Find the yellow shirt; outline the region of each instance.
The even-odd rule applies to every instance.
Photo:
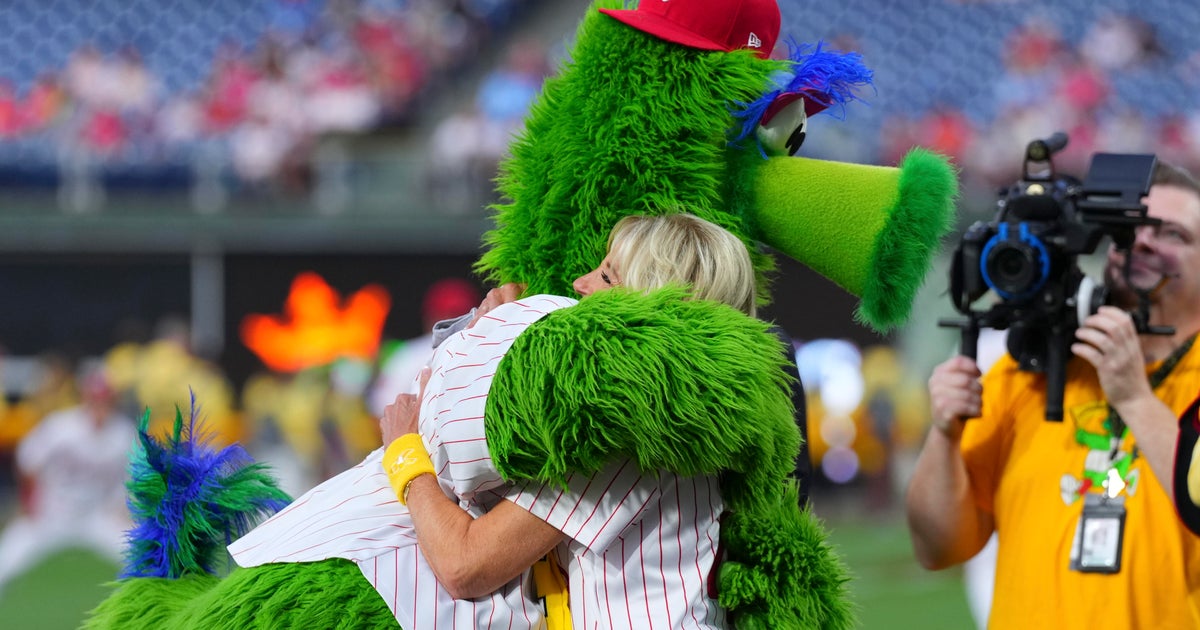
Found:
[[[984,378],[983,418],[968,421],[961,444],[978,505],[994,514],[999,543],[995,590],[989,627],[993,629],[1046,627],[1058,630],[1107,628],[1200,629],[1200,540],[1182,524],[1170,496],[1142,457],[1135,455],[1124,477],[1126,516],[1121,571],[1116,574],[1082,573],[1069,569],[1075,534],[1084,503],[1081,493],[1103,491],[1091,480],[1108,472],[1109,449],[1094,449],[1081,443],[1076,429],[1103,437],[1107,406],[1094,369],[1079,358],[1068,363],[1062,422],[1045,421],[1045,375],[1017,371],[1015,360],[1005,355]],[[1155,392],[1177,414],[1183,412],[1200,391],[1200,346],[1192,348]],[[1117,458],[1132,450],[1135,440],[1128,434]]]

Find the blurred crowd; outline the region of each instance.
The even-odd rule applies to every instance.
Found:
[[[1163,47],[1152,24],[1135,15],[1110,11],[1097,14],[1075,39],[1069,39],[1055,23],[1036,13],[1002,37],[999,64],[1001,73],[990,79],[976,79],[990,94],[986,108],[960,106],[952,85],[939,86],[941,98],[932,98],[930,106],[897,105],[875,122],[862,104],[849,107],[844,121],[821,119],[819,133],[800,151],[812,157],[867,163],[896,164],[912,146],[929,147],[952,157],[960,168],[967,197],[989,197],[1019,177],[1026,143],[1060,130],[1068,133],[1071,143],[1056,159],[1058,171],[1083,177],[1093,152],[1156,153],[1163,159],[1197,171],[1200,166],[1200,111],[1182,108],[1154,90],[1200,89],[1200,49],[1170,53]],[[532,41],[516,41],[501,64],[482,82],[474,99],[462,103],[437,126],[429,145],[429,171],[434,203],[445,212],[477,207],[494,200],[494,176],[512,134],[519,130],[528,105],[557,60]],[[857,51],[867,49],[857,37],[843,32],[826,41],[831,49]],[[882,99],[882,95],[866,95],[867,106]],[[977,67],[971,74],[983,77],[989,70]]]
[[[452,214],[476,211],[487,203],[496,200],[493,181],[513,135],[521,130],[529,108],[553,67],[546,48],[540,41],[520,37],[508,45],[502,62],[485,75],[472,98],[460,102],[455,110],[437,124],[429,141],[427,177],[431,200],[435,207]]]
[[[1194,94],[1199,85],[1194,70],[1200,67],[1200,50],[1175,52],[1175,58],[1165,50],[1151,24],[1132,14],[1106,12],[1091,20],[1080,38],[1069,41],[1055,23],[1036,15],[1007,34],[1002,43],[1002,73],[990,83],[992,112],[971,112],[944,103],[916,113],[896,113],[883,124],[882,162],[895,163],[911,146],[929,147],[949,155],[961,166],[965,184],[990,190],[1013,183],[1020,176],[1026,143],[1056,131],[1068,132],[1069,146],[1055,159],[1057,170],[1083,178],[1091,155],[1097,152],[1150,153],[1194,171],[1200,166],[1200,110],[1175,108],[1159,92],[1181,83]]]
[[[456,95],[430,132],[424,181],[432,205],[450,214],[474,211],[494,199],[494,176],[513,133],[519,130],[529,105],[556,63],[558,43],[523,35],[504,40],[520,2],[510,0],[272,0],[261,32],[250,42],[226,41],[204,62],[205,74],[186,89],[170,89],[145,61],[146,52],[130,44],[107,50],[82,40],[63,67],[49,67],[25,86],[0,77],[0,140],[24,138],[55,146],[55,158],[106,164],[206,164],[235,173],[239,182],[304,192],[311,187],[315,144],[324,134],[362,134],[407,123],[438,100],[431,94]],[[1068,37],[1054,21],[1035,13],[1002,37],[995,59],[999,73],[976,67],[965,91],[990,90],[985,107],[963,103],[952,84],[937,86],[928,104],[889,106],[882,117],[848,113],[847,123],[821,125],[840,128],[807,149],[814,157],[894,164],[912,145],[930,147],[955,157],[968,186],[991,190],[1016,179],[1025,142],[1059,129],[1068,132],[1072,141],[1059,160],[1059,170],[1083,175],[1093,151],[1149,152],[1193,170],[1200,166],[1200,114],[1164,94],[1194,93],[1200,85],[1200,50],[1167,50],[1151,23],[1132,14],[1109,10],[1087,18],[1085,27]],[[864,50],[887,45],[843,33],[828,40],[837,49]],[[484,74],[475,87],[443,90],[476,70]],[[978,54],[963,57],[978,66]]]
[[[407,124],[431,87],[454,76],[508,19],[516,0],[274,0],[269,3],[267,24],[255,42],[226,41],[205,64],[206,76],[192,78],[196,86],[173,89],[145,63],[145,52],[132,43],[110,50],[82,40],[63,67],[46,67],[30,85],[20,86],[0,76],[0,142],[27,138],[57,148],[53,153],[108,164],[154,165],[202,158],[230,164],[239,179],[251,185],[271,181],[303,189],[315,139],[329,133],[352,133]]]

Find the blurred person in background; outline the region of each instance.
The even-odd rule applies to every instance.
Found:
[[[79,401],[75,379],[69,360],[62,355],[52,352],[48,352],[37,357],[32,383],[17,383],[19,376],[8,375],[8,379],[2,381],[7,390],[5,396],[12,396],[0,410],[0,453],[7,455],[14,453],[17,444],[43,419],[53,412],[77,405]]]
[[[111,383],[118,394],[123,412],[130,416],[136,416],[146,409],[152,411],[150,433],[157,436],[165,435],[172,429],[177,407],[186,411],[190,406],[190,392],[194,393],[201,406],[206,425],[220,444],[230,444],[242,439],[244,435],[241,419],[234,408],[234,397],[232,387],[218,366],[192,352],[189,322],[181,316],[165,316],[156,324],[153,338],[147,343],[132,341],[123,342],[110,349],[103,358]]]
[[[481,301],[480,291],[468,280],[450,277],[437,280],[427,290],[422,301],[421,310],[423,335],[403,342],[382,360],[379,373],[369,391],[369,411],[380,418],[385,407],[393,402],[399,393],[416,393],[416,378],[421,368],[429,363],[434,346],[434,327],[440,321],[453,319],[473,311]]]
[[[1179,433],[1178,418],[1200,392],[1200,349],[1192,345],[1200,328],[1200,186],[1188,173],[1159,162],[1146,203],[1149,216],[1163,220],[1160,226],[1139,226],[1129,254],[1109,249],[1105,282],[1115,306],[1104,306],[1080,323],[1070,348],[1075,357],[1067,366],[1062,422],[1045,421],[1045,382],[1042,375],[1021,371],[1012,357],[1001,357],[982,380],[977,362],[959,355],[937,366],[929,381],[933,422],[909,486],[908,519],[916,556],[925,568],[938,569],[960,564],[979,551],[995,530],[999,545],[989,629],[1024,628],[1033,620],[1037,626],[1068,628],[1194,628],[1200,625],[1200,542],[1177,513],[1172,497],[1172,476]],[[1143,295],[1149,300],[1149,325],[1174,327],[1171,335],[1138,335],[1130,313]]]
[[[131,525],[125,505],[125,473],[129,455],[135,439],[135,425],[132,419],[115,411],[116,395],[106,374],[98,365],[87,370],[80,378],[81,404],[52,413],[22,440],[18,448],[16,461],[21,483],[19,512],[0,536],[0,591],[10,581],[56,551],[71,547],[86,547],[119,564],[121,557],[125,532]]]

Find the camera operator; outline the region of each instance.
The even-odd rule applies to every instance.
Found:
[[[917,559],[929,570],[961,564],[981,549],[994,530],[1000,538],[990,629],[1050,627],[1063,628],[1200,628],[1200,541],[1177,515],[1171,495],[1180,415],[1200,394],[1200,350],[1190,344],[1200,327],[1200,186],[1187,172],[1159,162],[1145,203],[1149,216],[1163,220],[1160,225],[1137,227],[1127,269],[1123,252],[1110,250],[1105,270],[1112,306],[1104,306],[1080,323],[1070,348],[1073,358],[1067,363],[1062,423],[1045,421],[1046,375],[1022,371],[1009,355],[1000,359],[983,379],[974,361],[959,355],[936,367],[929,381],[933,421],[908,489],[906,514]],[[1149,291],[1149,324],[1175,327],[1174,335],[1139,335],[1128,312],[1138,305],[1139,293]]]

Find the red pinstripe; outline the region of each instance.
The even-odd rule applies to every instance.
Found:
[[[509,499],[567,533],[572,539],[567,545],[573,617],[577,628],[722,628],[726,622],[723,611],[707,598],[703,574],[715,559],[715,529],[722,505],[713,478],[682,478],[668,473],[646,477],[623,465],[611,467],[591,477],[570,478],[567,490],[521,487],[509,493]]]

